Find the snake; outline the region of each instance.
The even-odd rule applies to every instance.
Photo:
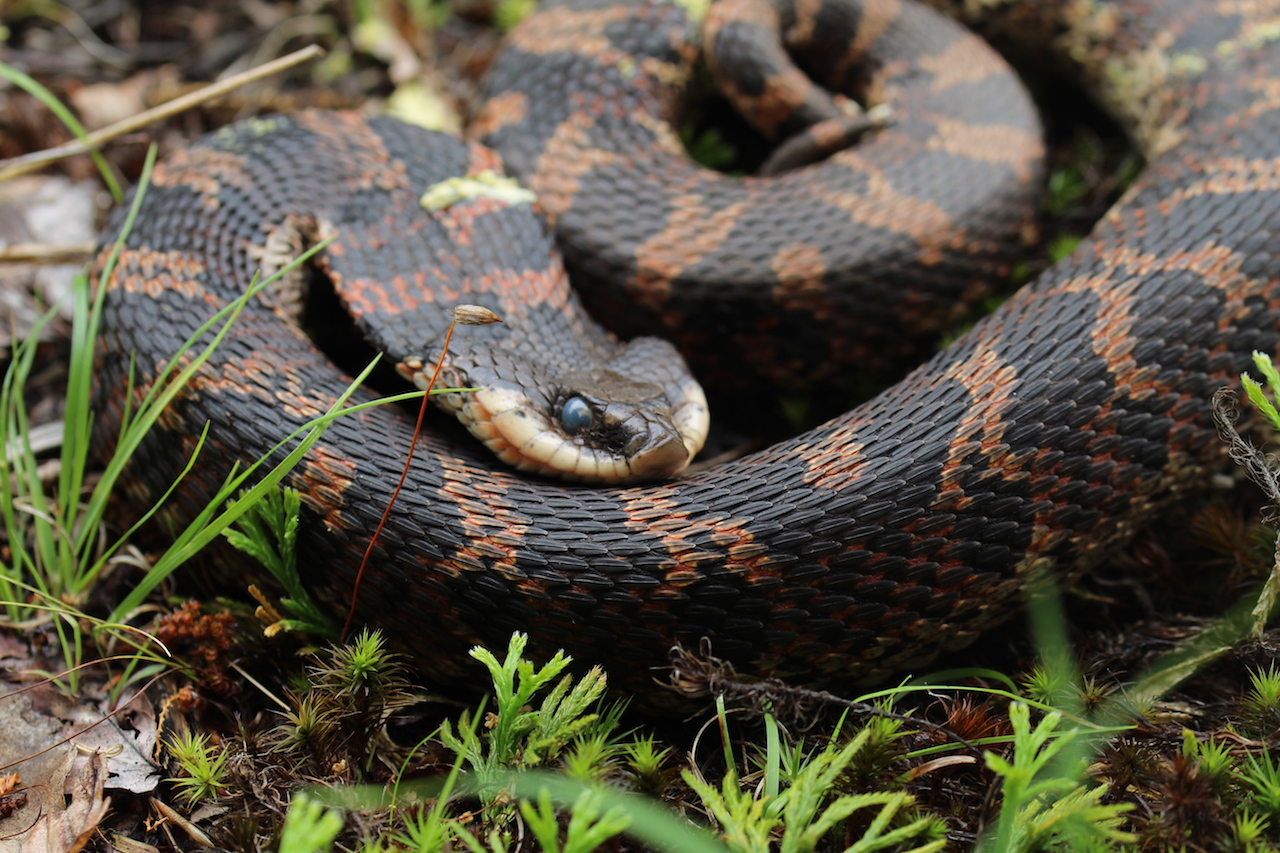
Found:
[[[890,359],[930,346],[949,309],[931,308],[938,292],[969,301],[1006,274],[1029,201],[1014,189],[1039,180],[1035,127],[983,112],[999,101],[1021,116],[1025,97],[993,79],[998,58],[938,24],[904,62],[877,51],[909,41],[898,22],[940,16],[887,0],[854,3],[853,30],[813,3],[726,15],[752,29],[770,17],[784,42],[811,40],[829,55],[805,75],[851,83],[864,107],[886,102],[889,116],[820,162],[785,165],[777,175],[733,178],[679,160],[675,90],[692,86],[699,13],[663,0],[572,0],[543,6],[514,32],[492,72],[472,131],[495,149],[383,118],[324,112],[250,119],[173,154],[155,172],[130,231],[122,208],[104,233],[96,275],[105,292],[98,349],[96,441],[105,452],[181,346],[263,273],[285,273],[252,299],[138,448],[125,481],[127,504],[145,508],[166,492],[199,446],[198,457],[159,515],[172,525],[197,517],[233,466],[288,452],[276,443],[328,410],[350,379],[308,336],[299,292],[328,288],[406,376],[430,373],[457,303],[481,305],[504,322],[460,328],[440,374],[451,389],[443,408],[461,417],[487,411],[473,438],[447,420],[428,424],[353,601],[358,622],[380,628],[428,682],[459,685],[474,677],[466,652],[525,632],[534,659],[564,650],[581,665],[604,665],[614,686],[664,704],[652,681],[673,644],[703,642],[742,672],[816,685],[867,683],[924,666],[1019,612],[1025,589],[1043,580],[1067,581],[1115,552],[1170,506],[1196,493],[1224,460],[1208,402],[1280,338],[1280,2],[954,2],[953,15],[983,14],[987,30],[1028,55],[1052,58],[1120,121],[1148,161],[1139,177],[1075,250],[889,389],[812,430],[722,464],[686,467],[705,429],[705,403],[688,370],[713,390],[751,368],[761,384],[840,385],[855,354]],[[414,415],[390,405],[337,418],[286,479],[303,498],[296,547],[304,582],[321,606],[340,616],[350,607],[362,556],[406,462]],[[423,192],[501,175],[504,165],[537,199],[461,189],[459,200],[426,213]],[[598,453],[658,448],[637,470],[596,457],[561,481],[545,474],[567,443]],[[857,109],[837,97],[797,131],[787,114],[772,125],[819,142]],[[764,264],[765,310],[743,320],[735,279],[743,266]],[[783,69],[765,63],[734,84],[770,114]],[[554,387],[523,387],[537,368],[510,342],[528,337],[552,351]],[[601,283],[583,302],[622,321],[615,337],[587,323],[565,280]],[[964,203],[1000,180],[995,227],[972,221]],[[924,163],[951,165],[941,191],[915,181]],[[290,271],[285,259],[331,237],[310,268]],[[689,368],[645,328],[669,329]],[[528,462],[516,451],[548,442],[545,459]],[[597,351],[602,362],[576,367],[581,350]]]

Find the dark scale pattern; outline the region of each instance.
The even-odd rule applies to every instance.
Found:
[[[558,243],[591,311],[625,336],[665,329],[706,384],[719,388],[765,380],[787,388],[840,384],[853,364],[885,368],[930,350],[937,335],[1007,274],[1039,186],[1042,150],[1034,108],[1007,68],[988,47],[936,13],[909,6],[857,55],[826,58],[835,77],[848,68],[867,72],[869,97],[892,108],[892,123],[822,163],[769,178],[732,179],[693,165],[672,130],[695,51],[695,29],[675,2],[643,1],[611,6],[573,2],[549,6],[517,28],[488,80],[488,100],[472,130],[501,153],[514,174],[537,191],[555,220]],[[756,111],[775,116],[790,108],[771,90],[756,99]],[[821,30],[828,10],[858,19],[860,3],[830,3],[818,9]],[[569,38],[562,33],[595,28],[606,37]],[[740,90],[758,90],[748,66]],[[787,8],[783,16],[798,27],[799,10]]]
[[[1280,334],[1280,263],[1274,250],[1280,202],[1271,177],[1280,115],[1280,42],[1258,37],[1280,24],[1280,1],[1255,4],[1247,18],[1224,17],[1176,0],[1110,4],[1116,36],[1088,56],[1126,68],[1132,33],[1192,32],[1201,19],[1218,40],[1201,43],[1205,69],[1169,83],[1181,106],[1164,125],[1152,124],[1151,164],[1127,198],[1076,252],[894,388],[813,432],[721,467],[655,486],[597,490],[528,479],[498,468],[470,443],[427,434],[360,592],[358,617],[381,627],[437,682],[470,672],[465,652],[473,642],[500,647],[515,628],[530,632],[535,657],[564,648],[584,664],[604,662],[621,688],[646,692],[671,643],[710,637],[715,651],[749,672],[827,683],[874,678],[925,663],[1015,612],[1024,579],[1049,573],[1068,577],[1123,543],[1161,508],[1195,486],[1224,456],[1207,416],[1210,396],[1247,366],[1252,349],[1275,352]],[[435,135],[352,115],[309,114],[236,126],[163,166],[108,293],[103,329],[100,439],[106,447],[121,417],[128,355],[136,352],[141,389],[203,317],[242,291],[271,232],[290,212],[322,221],[344,211],[344,253],[331,261],[356,300],[382,282],[371,243],[422,239],[403,199],[385,208],[371,202],[399,182],[412,188],[441,170],[466,170],[491,156]],[[233,462],[252,459],[326,406],[346,381],[270,308],[252,304],[192,389],[149,439],[132,474],[131,494],[143,508],[171,482],[208,421],[211,444],[170,514],[190,519]],[[398,475],[410,434],[409,414],[381,407],[337,422],[292,480],[307,497],[300,556],[318,596],[344,615],[362,551]],[[404,262],[463,272],[446,286],[461,290],[504,270],[556,269],[524,208],[449,225],[465,244],[395,249]],[[620,197],[649,195],[639,214],[669,210],[652,180]],[[609,109],[583,89],[576,108],[607,123]],[[611,44],[639,44],[670,25],[628,37],[614,31]],[[500,263],[478,269],[489,237]],[[647,156],[623,150],[597,160],[644,161]],[[572,316],[555,325],[599,337]],[[508,306],[535,320],[542,305]],[[1085,79],[1115,78],[1089,66]],[[1101,30],[1078,21],[1090,39]],[[535,67],[525,77],[548,82]]]

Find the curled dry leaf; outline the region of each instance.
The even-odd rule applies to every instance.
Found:
[[[103,797],[103,786],[108,774],[106,758],[101,751],[93,751],[84,762],[76,763],[72,752],[66,753],[64,784],[60,790],[47,787],[30,790],[26,805],[3,823],[7,826],[25,827],[6,830],[0,841],[6,851],[23,853],[78,853],[85,845],[109,808],[110,800]],[[71,797],[67,803],[64,793]]]

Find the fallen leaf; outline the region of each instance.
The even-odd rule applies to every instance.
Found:
[[[51,688],[31,692],[33,710],[46,714],[50,719],[61,721],[57,734],[60,738],[69,738],[83,752],[98,748],[111,756],[111,776],[106,782],[107,789],[123,789],[135,793],[148,793],[156,789],[161,777],[158,768],[149,760],[157,735],[156,722],[149,698],[144,694],[136,694],[118,708],[106,700],[90,705],[85,697],[71,697]]]
[[[64,765],[66,772],[63,785],[56,788],[46,786],[30,789],[26,807],[0,823],[0,839],[7,853],[78,853],[85,845],[108,810],[111,800],[102,796],[104,782],[107,776],[107,760],[101,751],[93,751],[83,763],[76,765],[74,751],[65,753]],[[13,830],[8,827],[20,825],[24,821],[29,824],[28,828]],[[66,802],[66,795],[70,795],[70,802]]]

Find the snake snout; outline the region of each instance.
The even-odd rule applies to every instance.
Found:
[[[692,456],[680,431],[669,425],[656,425],[653,429],[634,435],[625,452],[630,470],[635,479],[652,480],[670,477],[684,470],[691,461]]]
[[[616,485],[669,478],[683,471],[702,448],[710,427],[706,396],[670,343],[653,339],[637,339],[618,347],[609,361],[594,366],[557,371],[539,368],[535,362],[494,361],[491,350],[486,364],[456,358],[445,384],[475,389],[436,396],[435,403],[451,413],[505,463],[516,469],[577,482]],[[424,389],[429,383],[428,372],[419,358],[397,366],[403,375]]]
[[[580,482],[621,484],[669,477],[685,469],[699,448],[705,431],[690,435],[688,404],[673,412],[666,406],[654,406],[649,399],[642,404],[603,400],[587,393],[575,393],[548,409],[534,400],[519,386],[495,384],[466,397],[460,395],[455,411],[462,423],[505,462],[517,469]],[[575,428],[566,430],[564,412],[567,402],[588,411],[569,418]]]

